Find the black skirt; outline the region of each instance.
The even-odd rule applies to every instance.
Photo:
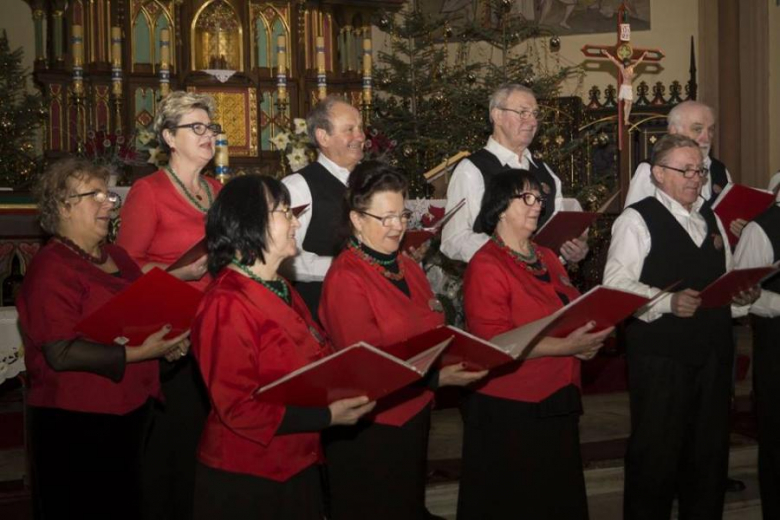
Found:
[[[427,439],[431,413],[430,406],[426,407],[401,427],[366,422],[353,426],[333,427],[323,431],[323,440],[325,448],[329,520],[416,520],[425,518],[425,490]]]
[[[209,467],[198,463],[195,478],[194,520],[205,520],[227,519],[234,520],[324,520],[324,511],[322,489],[321,466],[317,465],[310,466],[286,481],[280,482],[251,475],[229,472]]]
[[[493,397],[477,393],[472,394],[463,402],[464,430],[462,464],[457,519],[462,520],[502,520],[510,518],[581,520],[588,518],[587,500],[580,451],[578,425],[580,409],[577,387],[568,386],[540,403],[526,403]]]
[[[140,459],[143,436],[150,405],[145,405],[125,415],[118,415],[78,412],[52,408],[28,407],[31,446],[32,496],[35,518],[47,520],[58,519],[70,520],[76,518],[88,520],[109,518],[121,520],[137,520],[140,516]]]

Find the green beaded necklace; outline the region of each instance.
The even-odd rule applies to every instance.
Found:
[[[278,280],[281,284],[282,289],[280,290],[273,286],[272,282],[264,280],[256,275],[246,266],[242,264],[235,258],[231,260],[231,264],[235,266],[253,280],[263,286],[276,295],[289,305],[291,304],[291,297],[289,287],[282,277]]]
[[[204,207],[190,192],[169,165],[166,169],[171,175],[175,182],[181,189],[192,204],[196,206],[196,208],[205,213],[208,211],[208,208]],[[202,188],[205,192],[209,203],[209,208],[213,203],[211,191],[208,186],[208,184],[203,178],[199,176],[199,182]]]

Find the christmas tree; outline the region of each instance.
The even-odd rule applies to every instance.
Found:
[[[38,170],[39,162],[36,157],[34,144],[37,130],[45,117],[46,111],[40,95],[27,93],[26,88],[28,73],[21,65],[23,56],[22,48],[12,51],[6,34],[4,30],[0,40],[0,115],[0,186],[17,188],[23,186],[31,181],[33,174]]]
[[[582,74],[578,67],[549,67],[538,48],[540,40],[546,53],[548,44],[554,51],[561,41],[549,30],[511,12],[512,1],[498,0],[488,5],[488,24],[475,21],[456,34],[448,20],[433,19],[422,12],[416,2],[411,2],[406,10],[397,15],[382,14],[376,22],[391,37],[391,51],[378,53],[376,110],[375,127],[397,143],[390,160],[406,172],[410,180],[410,195],[423,197],[429,194],[422,173],[462,150],[472,151],[482,147],[491,131],[488,115],[488,98],[496,87],[504,83],[521,83],[533,89],[540,101],[555,98],[559,93],[561,83],[571,75]],[[553,153],[566,157],[581,142],[568,142],[563,146],[549,146],[550,150],[544,150],[546,161],[554,163]],[[488,42],[491,56],[471,56],[470,47],[475,40]],[[542,124],[538,141],[551,142],[543,136],[557,132],[554,124]]]

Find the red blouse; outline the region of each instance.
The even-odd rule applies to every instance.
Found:
[[[424,271],[410,258],[400,254],[399,261],[404,270],[411,297],[407,296],[367,263],[350,250],[345,250],[334,260],[325,278],[318,316],[337,349],[345,348],[362,340],[380,348],[394,344],[443,324],[444,314],[431,310],[430,303],[434,297]],[[430,390],[412,385],[379,402],[373,416],[376,422],[400,427],[418,413],[433,400],[433,394]]]
[[[144,404],[149,397],[159,397],[160,393],[157,359],[126,365],[122,380],[117,384],[103,376],[81,371],[54,371],[47,362],[42,351],[43,344],[79,337],[74,328],[81,320],[104,304],[142,274],[139,268],[122,248],[112,245],[105,247],[119,269],[120,276],[110,275],[79,256],[61,243],[52,241],[42,248],[34,257],[28,269],[16,303],[25,346],[25,364],[31,382],[27,398],[28,403],[33,406],[57,408],[74,411],[113,414],[125,414]]]
[[[125,248],[132,258],[142,267],[148,263],[156,263],[171,264],[193,245],[205,236],[205,214],[192,206],[176,188],[165,172],[161,170],[135,181],[121,210],[121,224],[116,243]],[[207,273],[200,280],[189,282],[194,286],[204,291],[211,279]],[[215,199],[222,185],[214,179],[203,177],[209,185]]]
[[[537,279],[490,239],[474,256],[467,267],[464,279],[464,305],[467,324],[470,331],[477,336],[487,339],[549,315],[563,306],[557,292],[572,300],[579,296],[579,292],[570,283],[567,273],[555,254],[549,249],[537,245],[537,250],[547,267],[551,279],[549,283]],[[580,361],[572,356],[560,357],[543,357],[526,360],[509,372],[499,372],[500,375],[490,376],[476,387],[477,391],[492,396],[526,402],[539,402],[558,390],[570,384],[580,385]]]
[[[253,397],[255,390],[331,352],[330,343],[319,341],[316,336],[324,338],[324,333],[315,323],[298,293],[292,288],[292,307],[288,306],[276,295],[258,283],[230,269],[224,269],[209,287],[199,307],[191,329],[192,347],[208,390],[212,406],[198,448],[198,459],[208,466],[232,472],[250,474],[277,481],[285,481],[306,468],[323,460],[318,432],[276,435],[285,413],[285,406],[263,403]]]

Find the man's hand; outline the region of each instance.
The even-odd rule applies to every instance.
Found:
[[[757,285],[749,289],[742,291],[737,295],[733,298],[732,303],[737,306],[749,305],[756,301],[759,297],[761,293],[761,287]]]
[[[589,251],[589,247],[587,241],[588,235],[587,231],[580,236],[580,237],[566,242],[561,246],[560,253],[567,263],[578,263],[586,257]]]
[[[692,289],[686,289],[672,294],[671,303],[671,310],[674,315],[683,318],[692,317],[701,303],[700,293]]]
[[[741,219],[736,219],[731,222],[729,228],[730,232],[736,236],[740,237],[743,230],[746,225],[747,225],[748,221]]]

